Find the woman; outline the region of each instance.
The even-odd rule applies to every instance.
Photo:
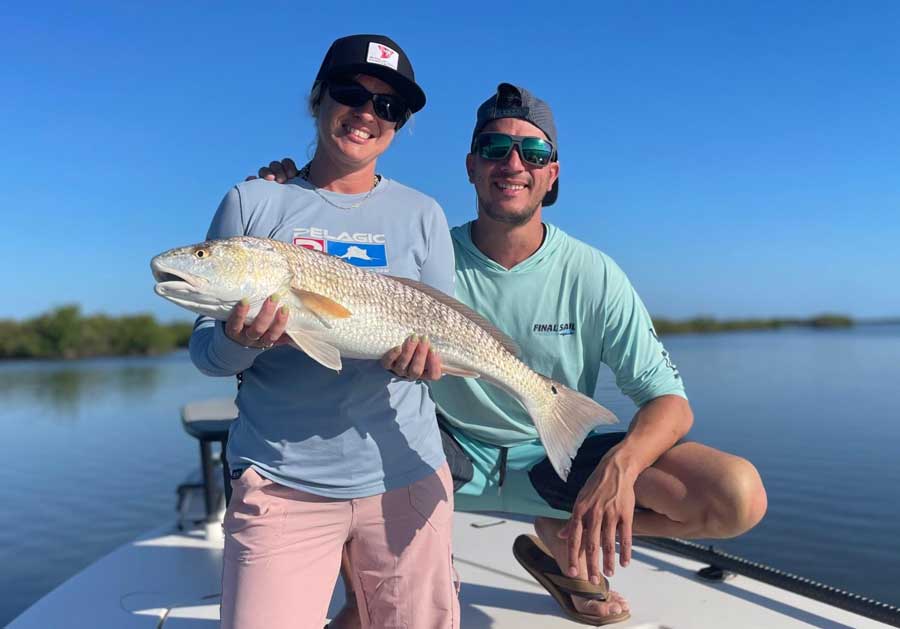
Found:
[[[224,628],[322,627],[345,545],[351,580],[363,626],[459,627],[459,616],[451,560],[452,485],[426,385],[399,378],[375,361],[346,360],[339,375],[286,344],[282,337],[288,316],[270,296],[253,322],[245,324],[249,303],[238,304],[225,324],[200,317],[191,339],[191,358],[202,372],[215,376],[239,375],[238,418],[231,427],[227,456],[233,471],[233,494],[223,523],[226,533],[221,616]],[[357,35],[336,40],[327,53],[310,93],[310,107],[316,122],[317,144],[313,159],[288,186],[259,180],[242,183],[226,193],[209,230],[208,239],[247,235],[274,238],[323,251],[364,267],[422,281],[452,295],[453,255],[446,219],[435,200],[376,173],[376,160],[390,145],[398,128],[426,103],[407,57],[397,44],[385,36]]]

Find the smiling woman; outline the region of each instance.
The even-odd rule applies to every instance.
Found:
[[[287,293],[279,292],[277,282],[263,295],[238,282],[219,304],[202,311],[190,343],[192,360],[204,374],[241,377],[236,403],[240,412],[230,431],[227,456],[232,472],[233,495],[226,514],[221,627],[321,627],[343,556],[358,604],[342,617],[365,626],[390,626],[402,618],[409,627],[459,627],[458,606],[450,557],[452,486],[427,386],[395,376],[373,360],[344,360],[339,375],[293,347],[298,331],[285,332],[291,318]],[[453,293],[453,253],[444,211],[433,199],[375,172],[378,158],[390,147],[397,129],[426,103],[407,55],[393,40],[379,35],[353,35],[335,41],[324,58],[310,93],[310,109],[317,124],[315,157],[286,186],[263,180],[246,181],[228,191],[213,219],[206,240],[253,236],[281,241],[341,257],[351,264],[425,283],[445,293]],[[195,300],[201,280],[186,261],[204,261],[213,248],[202,246],[183,251],[183,265],[154,261],[159,293],[173,302]],[[309,315],[301,334],[313,344],[328,322]],[[281,277],[283,269],[255,269],[268,278]],[[322,295],[303,295],[310,303],[325,304]],[[241,258],[236,263],[252,270],[254,262]]]

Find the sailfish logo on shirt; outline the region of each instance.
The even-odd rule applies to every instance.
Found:
[[[293,244],[323,252],[338,257],[355,266],[364,267],[374,270],[387,270],[388,266],[385,235],[362,232],[331,232],[326,229],[318,228],[294,228]]]
[[[337,257],[347,260],[352,259],[358,259],[367,261],[371,261],[374,259],[369,256],[367,251],[359,246],[349,246],[344,254]]]

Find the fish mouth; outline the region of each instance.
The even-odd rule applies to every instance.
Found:
[[[155,292],[162,296],[199,294],[202,283],[205,283],[203,279],[184,271],[171,268],[155,257],[151,262],[151,270],[156,281]]]

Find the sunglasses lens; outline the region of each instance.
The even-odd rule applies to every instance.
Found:
[[[398,122],[404,117],[407,107],[403,99],[395,95],[379,94],[374,94],[358,83],[350,81],[336,81],[329,84],[328,89],[332,99],[341,104],[350,107],[359,107],[372,100],[375,114],[384,120],[390,122]]]
[[[368,101],[371,95],[366,89],[357,83],[353,82],[335,82],[329,84],[328,88],[330,96],[338,103],[351,107],[359,107]]]
[[[552,155],[552,146],[547,142],[540,138],[534,137],[527,137],[522,140],[520,147],[523,159],[528,162],[537,165],[544,166],[550,162]]]
[[[491,160],[501,160],[506,158],[514,145],[518,144],[521,157],[525,162],[535,165],[544,166],[551,162],[553,154],[553,147],[549,142],[537,137],[515,137],[500,133],[483,133],[476,138],[476,153],[483,158]]]
[[[374,110],[377,116],[388,122],[397,122],[401,120],[407,108],[404,102],[401,98],[391,95],[379,94],[374,96]]]
[[[513,145],[512,138],[505,134],[485,133],[478,136],[476,145],[477,153],[483,158],[491,160],[497,160],[504,159],[508,154]]]

